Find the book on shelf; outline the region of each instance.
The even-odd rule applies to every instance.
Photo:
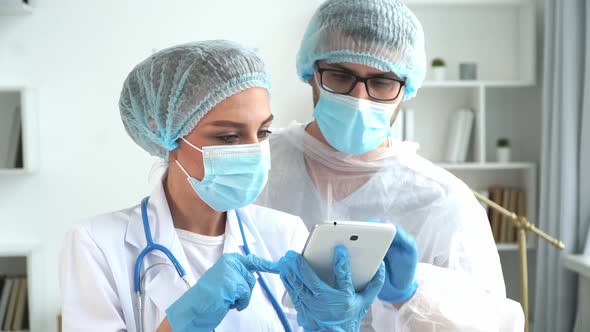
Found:
[[[17,167],[17,163],[19,148],[21,132],[21,112],[19,107],[15,107],[0,115],[0,168],[13,168]]]
[[[450,126],[448,130],[446,150],[445,153],[445,161],[452,163],[461,163],[466,161],[470,144],[473,128],[475,116],[473,111],[469,109],[461,109],[454,112],[450,122]]]
[[[502,215],[501,228],[501,232],[499,236],[500,238],[500,242],[502,243],[506,243],[508,242],[509,232],[510,225],[512,222],[509,217],[503,214]],[[511,190],[508,188],[503,188],[503,200],[500,204],[503,208],[509,209],[510,200],[510,196]]]
[[[2,287],[0,290],[0,330],[13,331],[17,331],[29,328],[28,295],[28,290],[27,279],[24,277],[0,277],[2,280]]]
[[[508,208],[510,211],[514,211],[516,214],[519,194],[519,189],[517,188],[511,188],[510,191],[510,199],[509,203]],[[511,219],[509,225],[508,230],[508,234],[506,238],[506,241],[510,243],[516,243],[517,241],[517,228],[512,220]]]
[[[478,193],[484,197],[488,199],[490,199],[490,190],[478,190]],[[487,211],[488,207],[487,204],[481,201],[480,202],[481,206]],[[488,215],[489,217],[489,214]]]
[[[4,323],[2,327],[3,330],[11,330],[14,318],[14,313],[18,296],[18,292],[20,291],[21,284],[22,284],[19,278],[15,278],[13,286],[11,290],[9,303],[5,314],[5,318]]]
[[[15,306],[14,317],[12,326],[12,330],[17,331],[22,330],[25,324],[24,319],[26,309],[27,301],[28,290],[27,281],[24,277],[20,279],[21,284],[19,290],[18,295]]]
[[[395,119],[391,129],[392,129],[392,138],[395,140],[399,141],[403,141],[404,139],[404,109],[401,109],[398,113]]]
[[[403,115],[404,121],[404,139],[402,140],[407,141],[414,142],[416,141],[415,134],[415,113],[414,109],[408,108],[404,109],[403,108],[404,117]]]
[[[13,278],[6,278],[6,277],[2,279],[4,280],[2,290],[0,296],[0,330],[3,327],[6,315],[8,304],[10,299],[10,295],[12,291],[14,280]]]
[[[492,231],[493,236],[496,243],[500,243],[500,239],[502,220],[502,214],[494,208],[488,207],[488,214]],[[501,205],[503,201],[503,192],[502,188],[498,187],[493,187],[489,189],[490,193],[490,200]]]
[[[414,114],[414,110],[409,108],[404,108],[399,111],[392,126],[392,139],[400,141],[408,141],[413,142],[415,141],[414,126],[414,121],[415,119]]]
[[[526,216],[526,192],[517,187],[510,187],[494,186],[489,189],[491,200],[506,209],[515,213],[519,216]],[[488,215],[493,237],[496,243],[516,243],[518,230],[511,218],[490,207],[488,209]]]

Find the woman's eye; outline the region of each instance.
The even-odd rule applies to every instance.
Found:
[[[227,144],[238,142],[236,141],[240,138],[239,137],[238,135],[222,135],[220,136],[216,136],[216,138],[225,143],[229,143]]]
[[[258,137],[261,138],[266,138],[271,134],[273,133],[269,130],[262,130],[258,132]]]

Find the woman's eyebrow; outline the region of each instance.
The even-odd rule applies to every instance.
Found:
[[[272,113],[268,118],[261,123],[263,125],[273,120],[274,119],[274,115]]]
[[[233,121],[229,120],[216,120],[218,121],[213,121],[207,124],[208,126],[227,127],[239,128],[239,129],[247,127],[247,124],[240,122]],[[264,120],[261,124],[265,124],[273,120],[275,115],[271,114],[268,118]]]
[[[207,124],[207,125],[211,126],[226,127],[243,128],[246,127],[246,124],[239,122],[232,121],[228,120],[216,120],[218,121],[213,121]]]

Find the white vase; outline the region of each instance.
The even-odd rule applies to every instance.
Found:
[[[436,81],[444,81],[446,78],[446,67],[442,66],[438,66],[436,67],[432,67],[433,76],[433,80]]]
[[[497,147],[497,162],[502,163],[508,163],[510,162],[511,148],[509,147]]]

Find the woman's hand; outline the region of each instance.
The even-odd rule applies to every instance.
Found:
[[[256,282],[253,272],[262,271],[276,270],[276,263],[270,262],[253,255],[245,256],[233,253],[224,255],[200,278],[198,282],[166,310],[168,323],[174,332],[190,331],[195,332],[203,331],[209,332],[219,325],[229,310],[234,309],[240,311],[246,308],[250,301],[251,294]],[[166,331],[166,324],[162,324],[158,330]]]

